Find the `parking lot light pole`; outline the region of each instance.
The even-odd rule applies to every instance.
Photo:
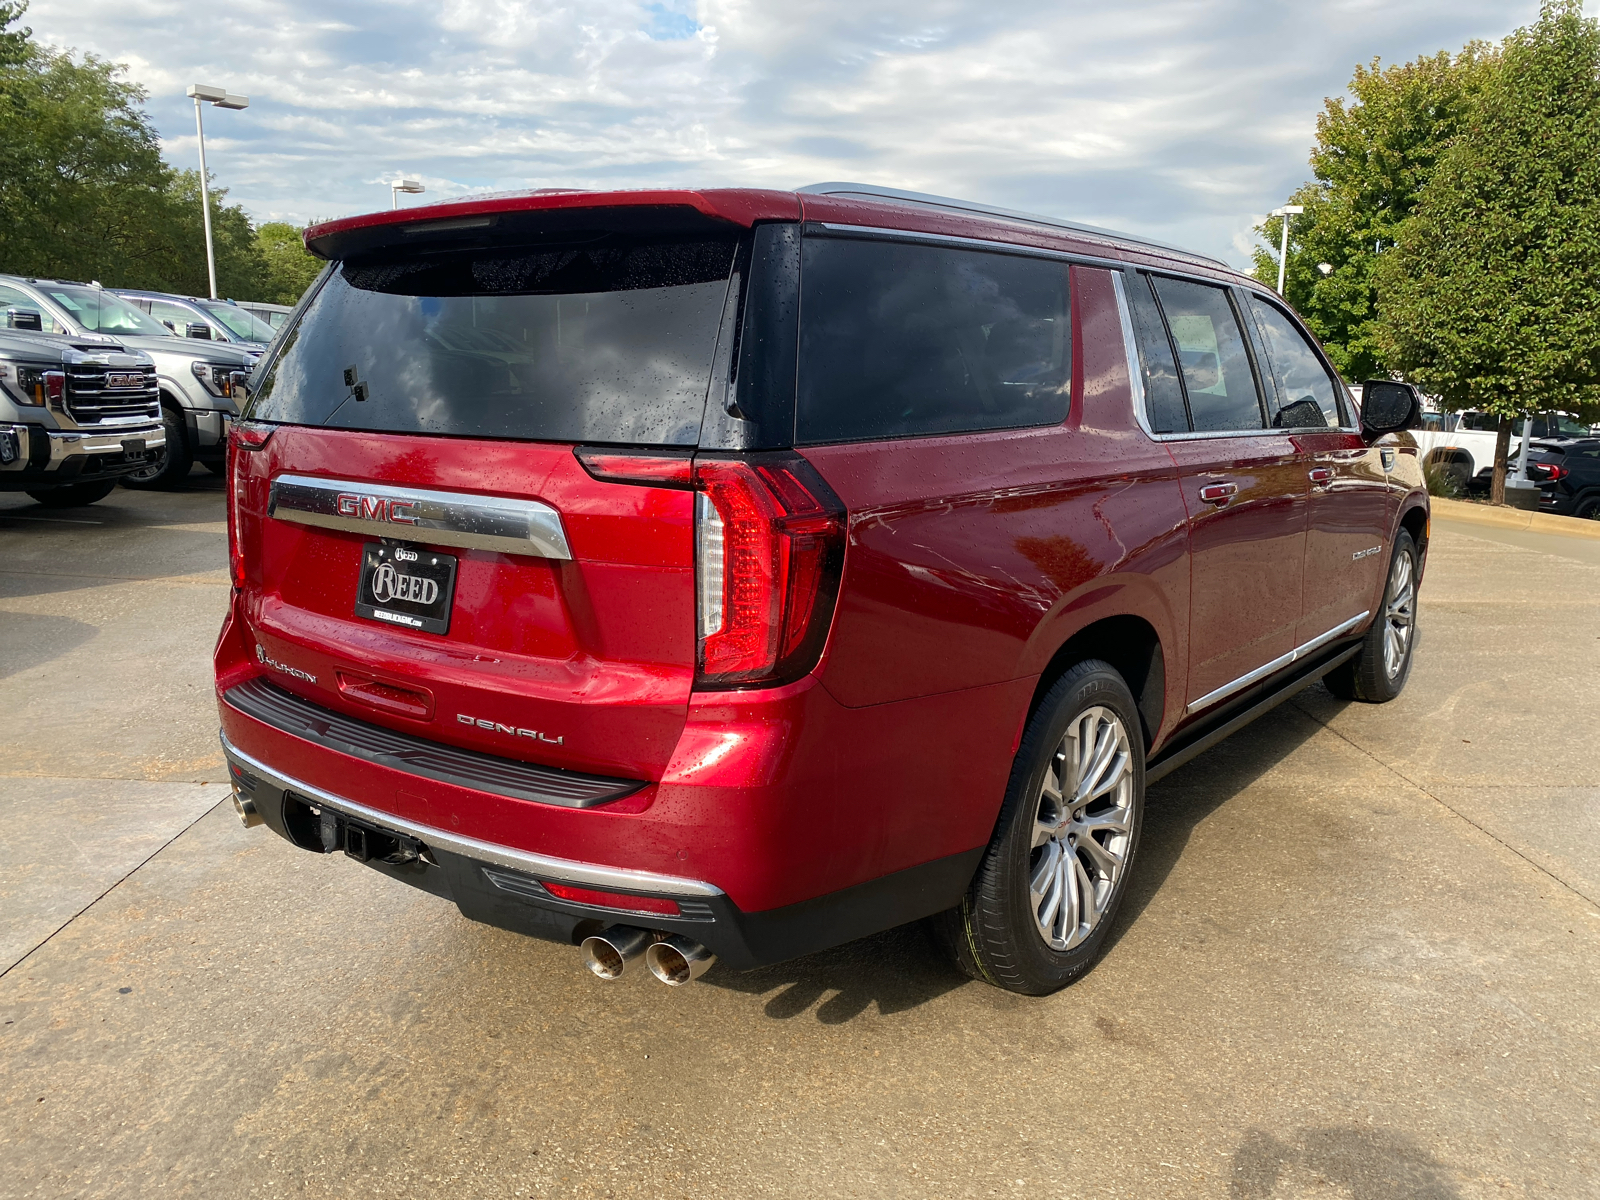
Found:
[[[231,94],[222,88],[196,84],[187,88],[186,95],[194,100],[199,154],[204,233],[210,298],[218,299],[211,216],[209,209],[209,184],[205,158],[202,112],[202,101],[220,108],[239,110],[247,108],[249,103],[248,97]]]
[[[1304,207],[1300,205],[1286,205],[1272,211],[1270,215],[1282,218],[1282,237],[1279,272],[1277,290],[1280,296],[1284,295],[1290,216],[1304,213]]]
[[[411,194],[420,194],[426,191],[424,186],[419,180],[408,177],[402,177],[391,181],[392,203],[392,209],[398,209],[398,195],[403,192]]]

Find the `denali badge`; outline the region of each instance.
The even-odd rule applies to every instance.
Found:
[[[1382,546],[1375,546],[1364,550],[1356,552],[1352,554],[1352,560],[1359,560],[1379,553]]]
[[[315,675],[282,663],[267,655],[261,645],[257,644],[255,648],[255,654],[259,663],[271,669],[281,672],[310,683],[316,683],[317,679]]]
[[[336,510],[339,515],[367,520],[416,525],[419,519],[415,514],[416,502],[408,500],[372,495],[364,495],[348,492],[341,492],[336,495]]]
[[[491,731],[536,740],[551,744],[559,745],[563,743],[564,736],[553,737],[541,731],[511,726],[484,719],[475,718],[466,714],[457,714],[457,722]]]

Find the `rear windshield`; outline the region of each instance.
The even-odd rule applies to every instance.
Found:
[[[581,245],[463,251],[343,265],[334,271],[285,342],[250,404],[248,416],[259,420],[347,429],[537,440],[693,445],[698,438],[735,241],[622,241],[612,237]]]

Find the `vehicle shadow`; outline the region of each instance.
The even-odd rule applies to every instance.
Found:
[[[1144,819],[1133,877],[1105,949],[1110,950],[1160,891],[1200,822],[1296,751],[1322,728],[1321,723],[1290,699],[1156,783],[1147,790]],[[1345,706],[1319,682],[1300,695],[1315,697],[1318,710],[1330,717]]]
[[[765,1014],[775,1020],[792,1019],[813,1011],[820,1024],[845,1024],[875,1005],[882,1016],[910,1010],[974,982],[954,968],[924,923],[918,922],[795,960],[743,972],[714,966],[701,983],[757,997],[780,988],[766,1003]],[[1109,950],[1161,890],[1198,823],[1299,748],[1319,730],[1320,724],[1293,704],[1287,702],[1150,788],[1134,877],[1105,947]],[[1343,707],[1319,686],[1318,711]],[[995,1002],[1017,999],[994,993]]]

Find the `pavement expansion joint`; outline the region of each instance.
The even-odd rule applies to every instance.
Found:
[[[1344,733],[1319,718],[1291,700],[1294,707],[1309,719],[1328,731],[1402,781],[1522,860],[1538,872],[1599,911],[1600,902],[1556,874],[1437,795],[1426,786],[1413,780],[1396,767],[1382,759]]]
[[[49,943],[59,934],[92,909],[135,874],[164,852],[207,816],[219,809],[227,800],[226,796],[211,806],[188,822],[171,837],[162,842],[158,847],[115,880],[53,930],[9,965],[0,970],[0,980],[4,978]]]

